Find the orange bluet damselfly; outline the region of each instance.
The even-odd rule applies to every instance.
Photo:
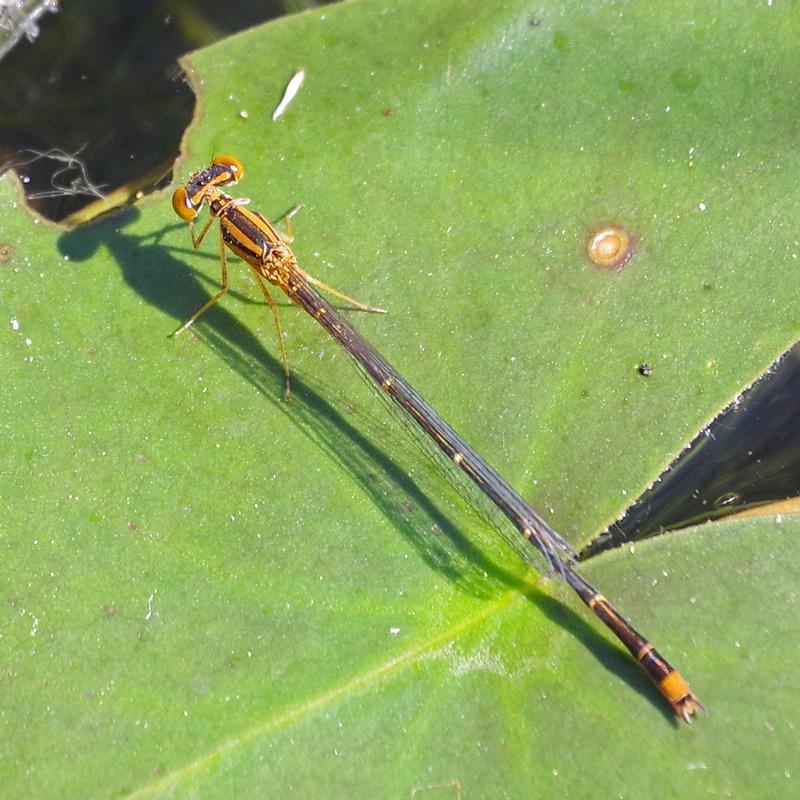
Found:
[[[546,559],[555,574],[563,578],[594,613],[628,649],[678,715],[687,722],[704,708],[682,677],[651,644],[620,615],[608,600],[576,572],[568,543],[476,452],[428,405],[411,385],[374,349],[314,287],[318,287],[362,309],[382,311],[362,304],[320,282],[300,268],[289,246],[291,238],[283,235],[263,216],[246,208],[250,200],[233,198],[223,190],[242,179],[244,172],[241,162],[230,156],[218,156],[207,168],[192,175],[187,183],[176,190],[173,196],[173,207],[178,216],[190,223],[193,246],[197,249],[216,218],[220,224],[221,289],[174,333],[179,334],[190,326],[228,290],[226,247],[247,263],[273,314],[289,393],[289,373],[277,306],[270,294],[265,281],[278,287],[295,303],[317,320],[354,359],[374,382],[435,444],[445,455],[513,525],[522,537]],[[209,206],[210,220],[195,237],[193,224],[205,203]]]

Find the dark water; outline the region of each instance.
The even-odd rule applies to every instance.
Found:
[[[258,0],[189,0],[185,2],[158,0],[67,0],[57,14],[45,14],[40,20],[41,35],[33,44],[23,39],[0,63],[0,173],[13,164],[25,181],[29,202],[44,216],[59,221],[101,195],[151,174],[153,187],[168,183],[183,132],[192,118],[195,99],[176,61],[181,55],[239,31],[285,13],[288,7],[295,9],[323,4],[312,2],[282,2]]]
[[[598,538],[582,552],[582,557],[629,542],[656,535],[664,531],[717,518],[768,502],[798,495],[800,490],[800,413],[797,406],[800,395],[800,346],[796,345],[793,349],[694,440],[692,444],[650,490],[637,500],[625,517]]]

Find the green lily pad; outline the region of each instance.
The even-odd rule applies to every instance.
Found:
[[[166,196],[70,233],[30,217],[9,177],[0,180],[3,395],[3,687],[0,785],[9,797],[196,796],[400,797],[641,795],[655,787],[672,794],[790,795],[793,787],[797,680],[795,519],[708,525],[591,561],[586,573],[680,668],[711,712],[690,730],[678,725],[646,679],[564,587],[530,573],[415,451],[319,326],[282,300],[295,398],[286,404],[273,326],[244,267],[231,260],[231,293],[181,338],[166,337],[214,292],[220,271],[215,240],[195,253]],[[390,308],[388,317],[348,311],[349,318],[465,437],[578,546],[615,518],[700,429],[797,338],[796,77],[798,20],[786,7],[731,3],[723,19],[700,4],[554,3],[535,13],[522,3],[449,2],[349,3],[284,19],[198,52],[188,62],[199,93],[199,117],[185,144],[184,176],[222,152],[239,156],[248,173],[237,191],[273,219],[301,201],[295,252],[308,272],[360,299]],[[597,268],[586,255],[591,233],[613,222],[629,232],[634,252],[618,270]],[[282,117],[270,117],[290,76],[302,66],[306,81]]]

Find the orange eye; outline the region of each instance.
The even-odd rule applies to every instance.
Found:
[[[212,162],[213,165],[223,167],[227,169],[231,176],[231,182],[237,182],[243,178],[244,172],[244,168],[241,162],[233,156],[225,155],[221,155],[214,158]]]
[[[172,199],[173,208],[176,214],[182,219],[186,221],[191,221],[195,219],[198,213],[190,201],[185,187],[179,187],[174,193]]]

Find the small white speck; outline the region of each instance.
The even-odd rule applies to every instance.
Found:
[[[777,514],[775,518],[775,523],[779,525],[783,523],[783,518],[782,514]]]
[[[19,330],[20,325],[16,317],[12,317],[10,321],[11,327],[13,331]]]
[[[670,107],[669,105],[665,107],[665,112],[669,113],[671,110],[671,105]]]
[[[698,204],[698,208],[701,212],[706,210],[706,205],[703,201]]]
[[[30,346],[32,345],[32,341],[30,338],[26,338],[25,340],[25,344],[28,346]]]
[[[147,602],[148,606],[148,610],[146,615],[145,620],[149,620],[152,615],[152,603],[154,598],[154,594],[151,594],[148,598]]]
[[[390,627],[389,631],[391,635],[395,635],[399,634],[400,630],[400,627]]]

